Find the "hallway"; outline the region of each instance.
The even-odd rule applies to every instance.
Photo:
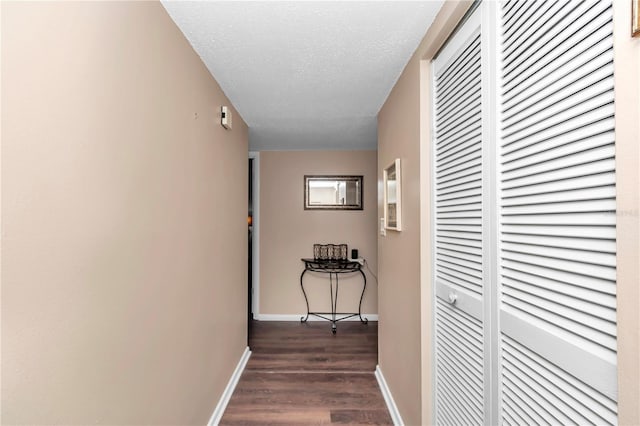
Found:
[[[187,2],[163,0],[104,2],[0,2],[2,49],[1,218],[1,424],[17,425],[389,424],[640,424],[640,0],[341,2]],[[362,302],[362,313],[379,323],[340,323],[335,337],[328,322],[299,323],[306,306],[300,287],[303,258],[312,257],[315,244],[345,244],[369,265],[364,297],[357,274],[339,290],[341,304]],[[307,209],[305,176],[362,177],[362,210]],[[254,157],[251,286],[247,269],[248,156]],[[314,309],[326,311],[327,277],[304,275],[316,293],[308,298]],[[248,333],[248,319],[261,320]]]
[[[253,323],[250,339],[252,354],[221,421],[221,425],[248,424],[392,424],[391,420],[374,374],[377,361],[377,322],[369,322],[368,326],[357,322],[340,322],[335,336],[330,333],[330,325],[325,322],[257,322]]]

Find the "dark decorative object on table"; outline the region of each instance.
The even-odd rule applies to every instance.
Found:
[[[347,244],[314,244],[313,249],[314,259],[319,260],[348,260],[348,248]]]

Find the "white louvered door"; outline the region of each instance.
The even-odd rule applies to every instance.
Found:
[[[482,101],[481,45],[480,16],[477,10],[464,27],[450,42],[434,64],[435,109],[436,113],[435,128],[436,137],[435,150],[435,210],[436,356],[436,422],[440,424],[479,424],[484,421],[485,381],[483,300],[484,296],[483,237]]]
[[[612,12],[610,1],[506,2],[502,9],[501,87],[500,206],[500,337],[502,374],[502,420],[505,424],[542,423],[613,424],[617,421],[616,390],[616,286],[614,118]]]
[[[611,0],[513,1],[481,3],[433,61],[434,121],[434,162],[435,396],[435,420],[437,424],[617,424],[616,264],[615,223],[616,214],[612,19]]]

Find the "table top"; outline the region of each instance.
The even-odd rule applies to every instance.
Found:
[[[308,258],[304,258],[300,259],[305,263],[305,268],[311,270],[321,272],[353,272],[361,269],[361,265],[358,261],[352,260],[331,260]]]

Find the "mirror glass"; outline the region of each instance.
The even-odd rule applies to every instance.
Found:
[[[396,159],[390,166],[383,170],[384,192],[384,216],[385,228],[390,230],[401,231],[401,199],[400,160]]]
[[[386,177],[387,176],[386,184],[387,196],[386,210],[387,218],[387,226],[390,228],[397,228],[397,184],[395,163],[387,169]]]
[[[342,210],[362,210],[362,176],[341,176],[319,175],[304,175],[304,189],[305,209]]]

